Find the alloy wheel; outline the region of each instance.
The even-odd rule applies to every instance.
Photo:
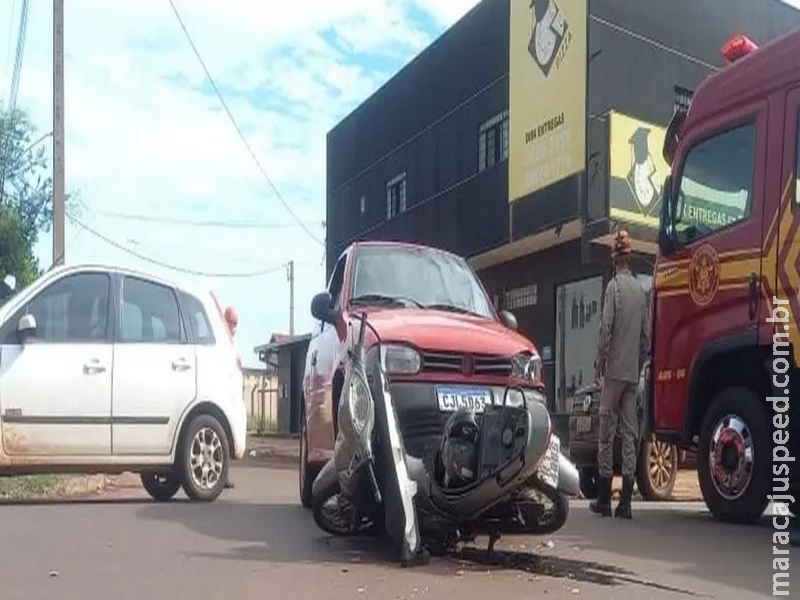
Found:
[[[217,485],[222,475],[225,457],[221,440],[215,431],[209,427],[203,427],[197,431],[192,442],[190,452],[190,462],[192,479],[199,488],[205,490],[211,490]]]
[[[671,447],[668,443],[658,440],[653,440],[650,445],[649,460],[649,470],[651,482],[655,488],[662,489],[669,484],[672,477],[672,472],[676,469],[677,465],[673,464]]]

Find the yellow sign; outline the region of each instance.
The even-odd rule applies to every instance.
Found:
[[[587,74],[587,0],[510,0],[509,129],[509,202],[514,201],[551,185],[585,169],[586,96]]]
[[[664,128],[611,111],[609,115],[610,123],[610,176],[609,189],[611,218],[655,228],[659,225],[660,210],[663,181],[671,171],[661,155],[666,132]]]

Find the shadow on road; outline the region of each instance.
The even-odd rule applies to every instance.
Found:
[[[191,555],[238,560],[249,560],[275,562],[289,562],[344,563],[364,561],[375,562],[391,562],[389,557],[384,555],[377,540],[369,538],[342,539],[329,537],[316,528],[309,511],[304,510],[297,504],[258,504],[233,502],[221,499],[211,504],[152,504],[137,510],[137,517],[152,520],[179,523],[198,534],[235,544],[231,549],[223,554],[196,553]]]
[[[460,550],[455,556],[473,568],[490,567],[506,570],[512,569],[554,578],[566,579],[579,583],[588,583],[605,586],[618,586],[626,584],[633,584],[654,590],[667,591],[692,596],[699,596],[696,592],[658,583],[641,577],[631,570],[598,562],[572,559],[551,555],[540,555],[532,552],[496,551],[491,555],[481,548],[467,547]]]
[[[380,539],[365,537],[351,539],[328,537],[317,529],[309,513],[296,504],[243,504],[219,500],[212,505],[191,504],[175,505],[170,504],[145,506],[137,511],[138,518],[181,524],[198,534],[232,543],[231,547],[223,553],[193,552],[189,556],[220,559],[290,563],[339,564],[344,572],[351,563],[381,564],[389,568],[400,568],[391,551],[382,544]],[[667,590],[689,593],[646,581],[630,570],[594,561],[586,561],[532,553],[497,551],[490,557],[484,548],[469,546],[447,560],[433,560],[429,566],[415,568],[431,574],[454,577],[459,571],[503,569],[523,571],[530,574],[609,586],[632,584]]]
[[[582,551],[618,555],[617,564],[629,564],[630,560],[663,562],[667,571],[682,578],[690,578],[717,583],[761,595],[771,584],[772,570],[772,520],[765,515],[757,525],[750,526],[727,524],[715,521],[707,511],[696,507],[664,506],[648,503],[636,503],[634,507],[634,521],[601,518],[587,513],[577,516],[586,508],[576,507],[567,526],[555,538],[556,544],[575,547]]]

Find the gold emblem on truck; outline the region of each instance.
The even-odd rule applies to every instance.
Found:
[[[715,249],[710,244],[704,244],[697,249],[692,256],[689,267],[689,290],[694,303],[700,306],[706,306],[713,300],[719,287],[720,279],[720,264],[719,257]]]

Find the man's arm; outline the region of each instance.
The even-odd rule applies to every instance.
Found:
[[[612,330],[615,314],[616,287],[614,278],[607,285],[604,296],[602,314],[597,346],[597,357],[595,365],[595,372],[598,379],[604,374],[611,338]]]

